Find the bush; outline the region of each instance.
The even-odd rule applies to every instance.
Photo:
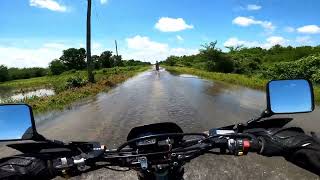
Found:
[[[246,57],[242,59],[237,59],[239,60],[235,61],[234,68],[234,72],[237,73],[241,74],[245,74],[249,75],[259,70],[260,70],[261,66],[260,68],[261,60],[259,58],[255,57],[254,58],[250,57]]]
[[[277,63],[267,68],[265,72],[263,72],[264,77],[270,79],[294,79],[296,78],[313,79],[317,81],[317,77],[319,73],[320,65],[320,54],[316,55],[311,55],[307,57],[302,58],[299,60],[291,62],[283,62]]]
[[[83,48],[78,49],[74,48],[68,48],[70,49],[63,50],[63,55],[59,58],[67,68],[68,70],[73,69],[80,70],[85,69],[87,65],[86,64],[85,57],[86,59],[86,50]]]
[[[36,77],[40,77],[44,76],[48,74],[48,70],[44,68],[41,68],[35,67],[33,68],[9,68],[8,71],[10,80],[22,79],[26,79]]]
[[[56,60],[58,59],[51,61],[49,65],[49,68],[52,75],[58,75],[62,73],[67,70],[67,68],[63,63],[61,60]]]
[[[320,84],[320,70],[318,70],[312,75],[311,80],[315,83]]]
[[[3,82],[9,80],[9,76],[8,69],[6,66],[2,65],[0,67],[0,82]]]
[[[69,88],[78,88],[83,86],[87,84],[88,82],[88,81],[78,76],[74,76],[76,77],[71,77],[67,80],[66,87]]]

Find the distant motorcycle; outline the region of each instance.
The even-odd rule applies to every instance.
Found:
[[[298,79],[300,80],[280,80],[270,81],[267,85],[266,93],[267,95],[267,108],[259,117],[251,120],[246,123],[241,123],[218,128],[211,129],[203,133],[184,133],[182,129],[176,124],[171,122],[167,122],[134,127],[129,133],[127,137],[127,141],[115,149],[108,149],[97,142],[72,142],[66,143],[59,141],[47,139],[37,132],[31,107],[24,104],[8,104],[0,106],[0,137],[1,141],[13,141],[22,140],[26,142],[10,144],[8,146],[25,154],[33,154],[40,158],[52,162],[51,166],[57,176],[74,176],[94,170],[106,167],[125,167],[136,170],[139,179],[154,179],[159,180],[178,179],[183,179],[184,169],[184,165],[193,159],[205,154],[226,154],[238,156],[246,155],[249,152],[259,152],[261,149],[261,142],[250,132],[258,130],[268,131],[276,128],[280,128],[292,120],[291,118],[274,118],[264,119],[276,114],[305,113],[313,111],[314,107],[313,89],[311,83],[306,80]],[[34,140],[32,142],[24,140]]]
[[[156,71],[159,71],[159,64],[157,60],[155,66],[156,67]]]

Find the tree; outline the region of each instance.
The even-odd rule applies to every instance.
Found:
[[[102,67],[100,62],[99,61],[99,56],[97,55],[93,55],[92,57],[91,55],[91,59],[93,64],[94,69],[100,69]]]
[[[216,48],[217,41],[213,41],[215,42],[209,42],[211,43],[202,45],[203,49],[200,49],[200,55],[202,55],[205,59],[209,61],[213,61],[214,62],[219,60],[220,56],[222,53],[220,49]]]
[[[203,49],[200,49],[200,55],[204,61],[208,61],[206,63],[206,69],[209,71],[214,71],[228,73],[232,72],[234,68],[234,64],[232,59],[228,57],[225,53],[223,53],[220,49],[216,48],[217,41],[213,41],[215,42],[211,42],[208,44],[202,45]]]
[[[112,51],[105,51],[103,52],[102,52],[98,60],[102,68],[110,68],[114,66],[114,60],[112,58]]]
[[[51,61],[49,65],[49,68],[52,75],[58,75],[65,71],[66,71],[67,67],[65,66],[61,60],[57,59],[56,59],[52,61]]]
[[[235,46],[225,46],[228,50],[229,48],[229,53],[233,53],[241,50],[244,46],[242,45],[237,45]]]
[[[179,57],[175,56],[170,56],[166,59],[166,63],[170,66],[174,66],[178,60]]]
[[[68,49],[63,51],[63,55],[60,58],[60,59],[67,68],[69,70],[74,69],[78,70],[82,70],[82,69],[86,68],[86,62],[85,60],[86,56],[86,52],[84,48],[77,49],[75,48],[70,48]]]
[[[111,58],[114,59],[114,66],[124,66],[124,64],[122,60],[122,56],[120,55],[115,55]]]
[[[0,82],[3,82],[9,80],[9,76],[8,69],[6,66],[2,65],[0,65]]]

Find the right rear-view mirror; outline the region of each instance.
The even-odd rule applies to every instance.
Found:
[[[267,85],[267,108],[270,113],[275,114],[303,113],[312,112],[314,109],[314,101],[313,88],[311,82],[307,80],[303,79],[294,79],[292,80],[274,80],[270,81]]]

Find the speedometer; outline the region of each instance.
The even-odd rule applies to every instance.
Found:
[[[141,146],[152,145],[156,144],[157,141],[156,138],[151,138],[153,139],[147,139],[138,141],[136,144],[137,146]]]

